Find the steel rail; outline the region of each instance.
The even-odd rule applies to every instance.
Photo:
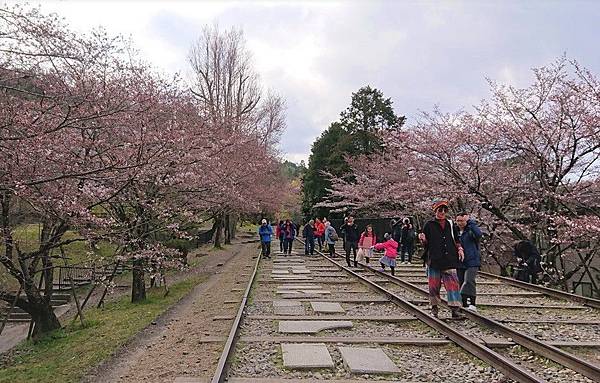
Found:
[[[480,271],[477,273],[488,278],[494,278],[513,286],[533,291],[539,292],[543,294],[557,298],[571,300],[600,310],[600,299],[595,299],[550,288],[517,280],[510,278],[493,274],[491,273]]]
[[[255,279],[260,261],[263,257],[259,255],[256,262],[251,276],[245,291],[239,308],[230,331],[223,351],[219,359],[218,364],[212,379],[210,383],[220,383],[225,382],[229,358],[236,344],[237,337],[241,324],[249,294]]]
[[[429,315],[410,302],[372,281],[330,258],[319,251],[314,250],[324,258],[353,276],[362,282],[374,288],[388,297],[394,303],[400,306],[424,323],[440,332],[462,348],[478,358],[488,363],[508,377],[523,383],[532,382],[542,383],[547,381],[486,346],[475,341],[458,331],[449,326],[439,319]],[[296,239],[302,243],[303,241]]]
[[[557,347],[551,345],[534,337],[524,334],[479,313],[467,309],[461,308],[461,312],[466,315],[469,319],[479,324],[492,329],[506,336],[510,337],[517,343],[555,362],[580,373],[594,381],[600,381],[600,368]],[[361,263],[360,266],[373,272],[377,275],[383,275],[391,281],[407,289],[422,295],[428,296],[428,292],[409,282],[405,281],[398,277],[385,273],[370,266]],[[448,307],[447,300],[442,299],[443,304]]]

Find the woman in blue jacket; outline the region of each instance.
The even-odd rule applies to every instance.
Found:
[[[259,234],[261,242],[261,255],[266,258],[270,258],[271,242],[271,238],[273,234],[273,229],[268,223],[266,219],[262,219],[261,225],[259,228]]]
[[[481,265],[480,256],[479,242],[482,236],[482,232],[475,222],[468,214],[463,212],[457,215],[456,219],[456,223],[460,231],[460,240],[464,253],[464,258],[457,270],[463,307],[476,311],[476,276]]]

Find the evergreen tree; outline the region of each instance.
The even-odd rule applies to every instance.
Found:
[[[366,86],[353,93],[350,106],[341,113],[339,122],[332,123],[329,127],[312,145],[308,168],[303,178],[303,213],[307,216],[313,215],[326,216],[330,213],[326,208],[313,209],[314,205],[322,200],[328,193],[327,189],[331,187],[330,182],[321,172],[327,172],[337,176],[347,175],[351,178],[350,170],[345,160],[346,156],[355,156],[363,154],[368,154],[381,151],[383,147],[379,134],[387,130],[400,128],[405,123],[405,117],[396,115],[392,107],[391,99],[385,98],[380,90]]]

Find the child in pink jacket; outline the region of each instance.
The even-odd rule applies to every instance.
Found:
[[[393,239],[389,233],[386,233],[384,236],[385,242],[382,243],[378,243],[373,246],[377,251],[385,250],[384,256],[381,257],[379,261],[384,272],[385,266],[389,266],[391,270],[391,274],[394,275],[394,271],[396,266],[396,259],[397,255],[398,243]]]

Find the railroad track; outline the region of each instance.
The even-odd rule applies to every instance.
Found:
[[[333,259],[321,254],[313,257],[299,256],[275,256],[273,260],[259,260],[251,277],[212,382],[232,382],[236,383],[312,381],[326,379],[332,382],[376,381],[385,380],[405,382],[426,381],[469,382],[589,382],[600,381],[600,369],[597,361],[584,359],[516,329],[520,323],[509,318],[488,317],[487,309],[507,309],[503,306],[486,306],[481,315],[467,312],[468,321],[437,320],[428,314],[422,282],[423,269],[399,266],[395,278],[364,265],[356,269],[344,267],[342,258]],[[600,322],[598,310],[577,303],[564,310],[574,311],[586,310],[587,319],[580,321],[589,326],[597,326]],[[495,289],[505,284],[486,276],[486,282],[479,285],[490,289],[489,297],[494,298]],[[515,291],[510,297],[518,299],[541,298],[526,292]],[[600,342],[587,342],[588,347],[600,346]],[[570,342],[571,347],[580,347],[582,342]],[[520,309],[527,310],[524,304]]]

